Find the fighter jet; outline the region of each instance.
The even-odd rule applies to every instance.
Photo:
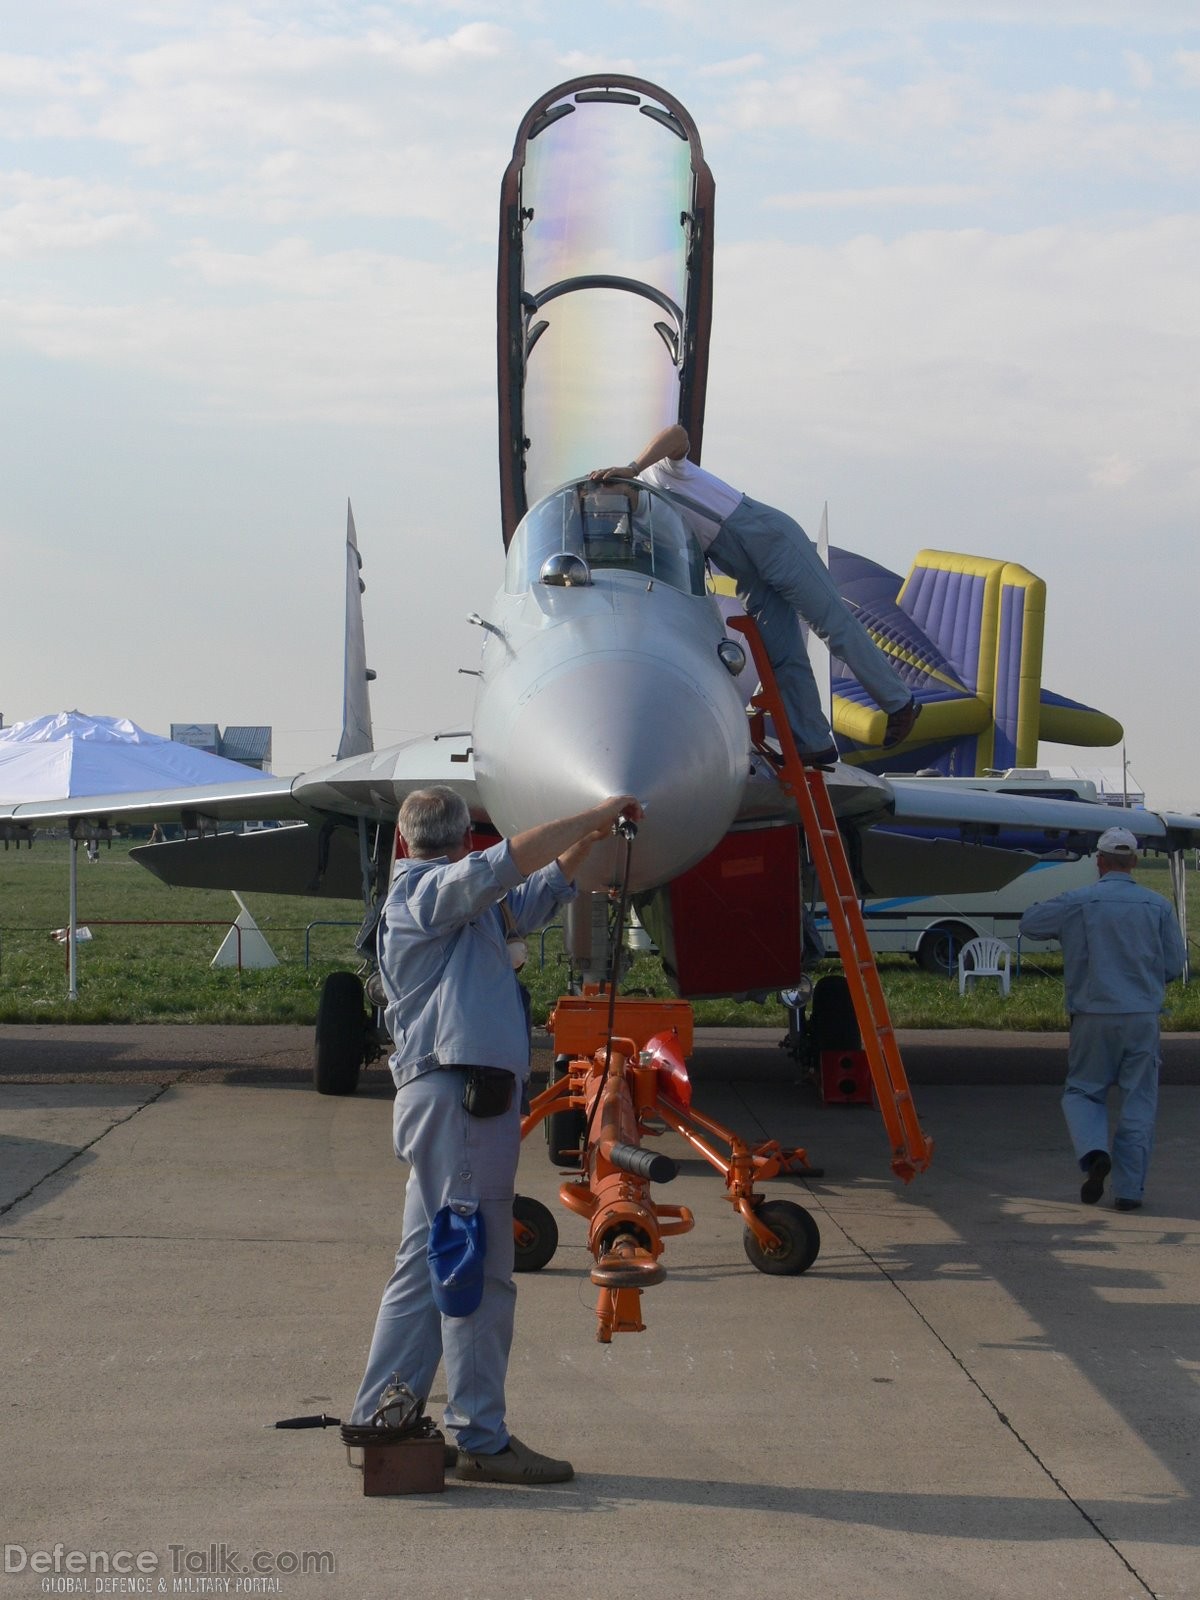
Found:
[[[747,709],[755,678],[706,581],[703,556],[666,495],[633,479],[598,487],[586,473],[669,421],[681,420],[700,450],[712,274],[712,182],[691,117],[670,95],[638,79],[606,74],[569,81],[539,98],[522,123],[502,189],[498,318],[503,575],[488,613],[467,618],[483,635],[472,726],[372,750],[356,533],[348,513],[345,730],[339,759],[291,778],[0,807],[0,825],[176,823],[189,837],[132,852],[168,883],[381,899],[391,874],[398,807],[412,789],[444,782],[465,796],[481,842],[584,809],[610,793],[636,793],[646,813],[627,863],[621,840],[595,852],[566,934],[577,973],[605,970],[605,890],[619,886],[633,894],[682,996],[783,989],[801,977],[803,845],[793,804],[751,740]],[[1147,847],[1177,851],[1200,844],[1200,819],[968,789],[942,779],[895,779],[839,764],[827,784],[860,886],[878,895],[997,888],[1026,868],[1037,851],[1088,850],[1099,832],[1121,820]],[[327,1036],[338,1042],[317,1085],[333,1093],[353,1090],[367,1037],[359,981],[340,973],[325,1012]],[[291,820],[298,825],[246,835],[218,832],[226,821]],[[604,347],[609,358],[588,366],[587,351]]]

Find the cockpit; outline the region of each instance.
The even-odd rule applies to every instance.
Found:
[[[586,480],[563,486],[537,503],[519,523],[508,550],[505,585],[508,593],[522,593],[537,583],[566,587],[588,584],[592,571],[613,569],[633,572],[694,596],[705,594],[705,564],[700,546],[663,493],[632,480],[599,484]]]

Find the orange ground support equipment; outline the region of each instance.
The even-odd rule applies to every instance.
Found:
[[[823,1104],[870,1105],[874,1102],[873,1085],[867,1053],[861,1050],[823,1050],[819,1055],[818,1089]]]
[[[905,1183],[929,1166],[934,1144],[920,1127],[838,825],[821,771],[801,764],[766,649],[756,624],[750,617],[735,617],[728,625],[747,636],[762,688],[750,703],[761,714],[752,721],[752,738],[758,751],[775,766],[781,788],[796,801],[807,844],[843,963],[877,1099],[892,1150],[891,1168]],[[762,724],[764,711],[772,717],[781,755],[766,745]]]
[[[820,1241],[816,1224],[804,1209],[789,1202],[766,1202],[754,1185],[783,1172],[811,1172],[805,1152],[768,1142],[754,1147],[693,1107],[685,1060],[692,1038],[691,1008],[685,1002],[618,998],[613,1006],[614,1030],[608,1035],[610,995],[598,992],[562,998],[549,1020],[557,1062],[567,1061],[566,1070],[535,1099],[521,1129],[524,1137],[547,1117],[574,1110],[580,1117],[578,1175],[560,1184],[562,1204],[587,1222],[594,1265],[590,1275],[597,1288],[598,1340],[609,1343],[614,1333],[642,1331],[640,1292],[666,1277],[660,1259],[665,1238],[692,1230],[695,1218],[688,1208],[655,1202],[649,1185],[668,1182],[677,1175],[676,1162],[641,1146],[641,1138],[673,1130],[725,1177],[726,1196],[745,1222],[747,1255],[759,1270],[772,1273],[801,1273],[816,1259]],[[728,1146],[728,1157],[714,1147],[713,1138]]]

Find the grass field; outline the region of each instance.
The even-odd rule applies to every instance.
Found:
[[[68,1002],[65,949],[50,936],[68,920],[68,843],[39,840],[31,850],[12,848],[0,854],[0,1022],[183,1022],[312,1024],[322,981],[329,971],[357,966],[352,942],[363,916],[358,902],[257,895],[244,898],[281,964],[260,972],[209,966],[238,909],[229,893],[168,888],[129,859],[124,842],[101,848],[98,863],[79,853],[79,923],[92,929],[93,939],[78,946],[79,998]],[[879,965],[895,1025],[912,1028],[974,1027],[1043,1030],[1064,1028],[1060,957],[1027,957],[1006,1001],[995,984],[977,984],[961,999],[955,981],[925,974],[907,956],[889,956]],[[535,1019],[540,1022],[566,984],[559,937],[554,931],[531,942],[531,960],[522,975],[531,992]],[[787,1027],[786,1012],[778,1003],[706,1001],[695,1005],[700,1025]],[[1176,984],[1169,990],[1165,1028],[1200,1031],[1200,984]],[[641,957],[622,982],[626,991],[669,993],[657,959]],[[1166,894],[1170,890],[1165,861],[1150,860],[1137,871],[1140,880]],[[1200,904],[1189,872],[1189,926],[1200,927]]]

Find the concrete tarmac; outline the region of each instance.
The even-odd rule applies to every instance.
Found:
[[[575,1461],[574,1482],[537,1490],[448,1483],[444,1494],[367,1499],[335,1433],[273,1431],[276,1418],[349,1409],[397,1236],[404,1173],[390,1153],[388,1081],[377,1068],[354,1098],[321,1098],[304,1085],[308,1042],[295,1029],[0,1029],[0,1252],[3,1256],[4,1563],[0,1600],[52,1593],[263,1593],[356,1600],[526,1600],[623,1592],[648,1600],[717,1595],[735,1586],[770,1600],[987,1600],[1065,1595],[1101,1600],[1200,1596],[1200,1210],[1194,1164],[1200,1129],[1194,1037],[1178,1046],[1180,1078],[1164,1086],[1147,1209],[1131,1214],[1081,1206],[1054,1086],[1013,1046],[961,1036],[926,1083],[917,1040],[904,1040],[922,1122],[938,1144],[932,1168],[906,1187],[892,1178],[881,1120],[869,1107],[822,1107],[769,1039],[704,1035],[695,1060],[696,1104],[748,1136],[805,1145],[823,1177],[774,1180],[770,1196],[802,1202],[819,1222],[823,1248],[809,1273],[788,1279],[755,1272],[717,1174],[673,1139],[662,1142],[683,1168],[660,1198],[695,1210],[696,1231],[666,1243],[667,1281],[642,1297],[647,1331],[598,1345],[583,1224],[556,1205],[558,1178],[539,1133],[523,1151],[520,1187],[557,1210],[561,1247],[544,1272],[521,1277],[509,1393],[511,1426],[532,1445]]]

